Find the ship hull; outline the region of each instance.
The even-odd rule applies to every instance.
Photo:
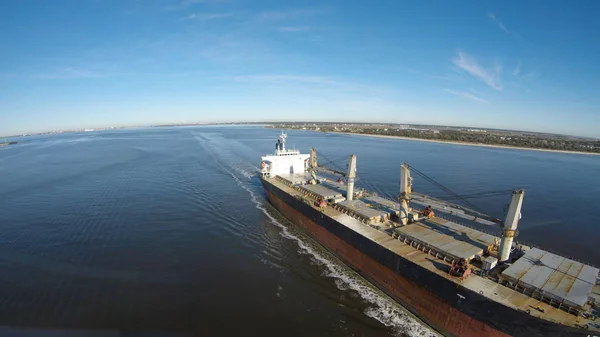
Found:
[[[465,337],[486,336],[495,337],[520,336],[588,336],[589,332],[582,329],[574,329],[540,319],[523,312],[507,307],[460,286],[378,245],[294,197],[273,184],[267,179],[263,179],[263,185],[269,201],[279,212],[296,225],[302,228],[321,245],[366,279],[436,330],[446,336],[453,337]]]

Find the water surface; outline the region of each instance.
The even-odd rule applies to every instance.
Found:
[[[0,270],[0,325],[32,328],[175,331],[195,335],[257,335],[261,334],[351,336],[431,336],[431,332],[309,240],[267,203],[256,173],[261,155],[272,152],[278,131],[252,126],[210,126],[106,131],[18,139],[20,144],[0,149]],[[527,189],[519,238],[600,265],[599,237],[596,222],[600,217],[600,208],[593,206],[600,196],[600,159],[593,156],[476,147],[297,131],[289,131],[289,144],[307,152],[312,145],[327,158],[336,159],[351,153],[357,154],[359,183],[383,195],[396,196],[399,182],[399,164],[405,160],[460,194],[515,188]],[[471,200],[490,214],[500,216],[509,198]],[[445,194],[417,178],[414,182],[415,190],[436,195]]]

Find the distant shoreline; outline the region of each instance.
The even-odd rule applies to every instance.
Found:
[[[454,141],[437,140],[417,138],[398,136],[381,135],[346,132],[324,131],[315,131],[319,132],[334,134],[354,135],[371,137],[393,139],[398,139],[416,141],[436,143],[482,147],[506,149],[520,150],[524,150],[570,154],[576,154],[587,155],[600,156],[600,153],[576,151],[546,149],[535,148],[500,145]],[[293,130],[308,131],[314,131],[316,130],[307,130],[295,129]]]
[[[14,141],[10,141],[8,142],[4,142],[0,143],[0,148],[3,147],[7,146],[12,145],[18,144],[18,142]]]

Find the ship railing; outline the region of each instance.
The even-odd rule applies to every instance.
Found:
[[[454,257],[427,244],[416,240],[405,234],[393,231],[391,236],[396,239],[414,248],[443,261],[451,264],[459,259]]]
[[[295,185],[294,184],[293,188],[302,193],[306,196],[310,198],[315,201],[319,200],[320,196],[309,190],[301,186]]]
[[[275,179],[278,181],[291,188],[302,193],[304,196],[308,196],[316,200],[314,194],[310,191],[300,186],[294,184],[288,180],[280,176],[276,176]]]
[[[377,221],[375,221],[356,212],[350,209],[346,208],[334,203],[329,203],[329,205],[333,208],[338,211],[354,218],[360,221],[365,224],[366,224],[370,225]]]
[[[291,187],[292,185],[292,183],[286,179],[278,175],[274,177],[276,178],[275,179],[284,184]]]
[[[318,201],[321,197],[313,192],[301,186],[292,183],[286,179],[276,175],[276,179],[286,185],[300,192],[304,197],[308,197],[313,201]],[[332,202],[328,202],[329,206],[340,212],[348,215],[358,220],[367,225],[372,225],[374,221],[373,220],[363,216],[360,214],[351,210],[342,207]],[[302,200],[308,204],[311,204],[311,202],[307,202],[303,197]]]
[[[319,200],[321,197],[313,192],[299,185],[294,184],[286,179],[279,176],[276,176],[277,180],[283,183],[293,189],[297,191],[302,194],[297,195],[296,197],[301,200],[307,204],[311,206],[315,206],[314,202]]]

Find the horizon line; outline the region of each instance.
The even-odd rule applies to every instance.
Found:
[[[86,130],[99,131],[110,129],[121,129],[151,127],[172,127],[183,126],[206,125],[224,125],[247,124],[275,124],[294,123],[317,124],[351,124],[374,125],[409,125],[420,126],[441,127],[468,128],[503,131],[511,131],[564,136],[586,139],[600,140],[600,138],[585,136],[581,136],[569,134],[526,130],[485,127],[480,127],[464,125],[455,125],[411,123],[393,122],[377,122],[355,121],[333,121],[289,120],[268,121],[246,120],[240,120],[236,121],[224,121],[173,123],[134,124],[129,125],[94,127],[84,127],[61,130],[52,130],[29,133],[15,134],[4,136],[0,136],[0,138],[11,138],[51,134],[73,133],[78,132],[85,132]]]

